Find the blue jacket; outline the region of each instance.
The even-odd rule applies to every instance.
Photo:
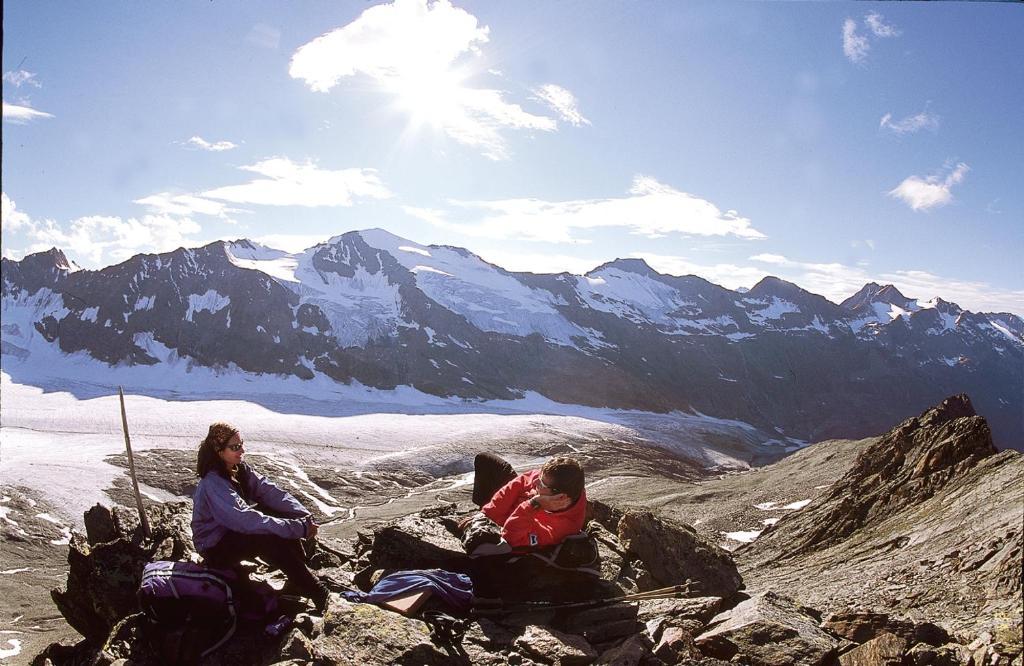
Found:
[[[246,502],[229,479],[215,471],[208,472],[200,481],[193,496],[194,507],[191,525],[195,547],[202,555],[215,546],[228,531],[250,534],[269,534],[288,539],[306,538],[311,515],[294,497],[263,477],[243,462],[237,474],[240,483],[245,484],[245,493],[253,503],[287,517],[279,518],[261,512]]]

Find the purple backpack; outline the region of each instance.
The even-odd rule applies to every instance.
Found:
[[[224,644],[235,632],[238,613],[232,585],[236,582],[237,576],[231,570],[213,569],[188,562],[155,561],[145,566],[138,594],[139,604],[157,635],[165,635],[189,626],[201,628],[203,635],[197,638],[202,649],[200,656],[204,657]]]

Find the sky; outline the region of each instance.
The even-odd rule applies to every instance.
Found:
[[[162,252],[223,239],[248,238],[294,252],[347,231],[379,227],[418,243],[459,245],[508,270],[583,273],[617,257],[641,257],[662,274],[696,274],[729,288],[748,287],[773,274],[839,303],[869,281],[894,284],[911,298],[943,297],[971,310],[1024,313],[1024,187],[1024,12],[1012,3],[609,2],[601,0],[546,2],[302,2],[50,3],[10,0],[3,3],[2,256],[15,259],[56,245],[85,269],[112,265],[140,252]]]

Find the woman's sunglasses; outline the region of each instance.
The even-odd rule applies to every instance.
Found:
[[[226,445],[224,448],[235,452],[239,451],[243,449],[244,443],[239,443],[235,444]]]

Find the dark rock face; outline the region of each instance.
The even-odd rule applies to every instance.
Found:
[[[651,590],[684,583],[689,580],[698,584],[700,591],[710,596],[731,597],[742,587],[742,581],[730,554],[717,546],[706,541],[691,527],[660,518],[648,511],[627,511],[617,524],[618,538],[627,554],[640,560],[647,574],[637,579],[640,590]]]
[[[362,541],[364,548],[356,553],[358,557],[365,557],[366,564],[374,569],[425,568],[437,568],[453,560],[464,556],[462,545],[458,538],[439,521],[417,515],[413,515],[401,519],[393,524],[386,525],[376,530],[372,536],[372,541]]]
[[[772,542],[787,543],[784,556],[792,557],[808,551],[833,545],[867,525],[879,522],[909,507],[923,502],[977,465],[979,461],[996,453],[989,429],[984,419],[976,415],[966,394],[949,398],[920,416],[903,422],[860,455],[849,472],[829,489],[826,495],[800,512],[782,521],[762,537],[760,547]]]
[[[136,596],[145,563],[157,559],[184,559],[194,552],[189,521],[191,516],[191,501],[148,507],[147,514],[152,532],[152,539],[144,540],[139,524],[138,512],[118,506],[111,512],[100,506],[93,507],[86,514],[87,538],[74,533],[69,547],[68,560],[70,568],[65,590],[52,590],[51,596],[68,623],[88,639],[95,642],[102,641],[120,620],[138,610]]]
[[[828,663],[835,657],[837,640],[817,626],[817,621],[791,599],[766,591],[715,617],[709,625],[709,629],[696,638],[696,643],[703,653],[720,659],[731,660],[739,654],[741,662],[758,666],[783,666],[791,664],[815,665]]]
[[[806,507],[785,516],[753,542],[734,552],[748,587],[753,590],[784,590],[836,616],[836,632],[859,639],[886,631],[911,644],[940,642],[946,634],[936,627],[891,620],[910,615],[943,619],[944,631],[975,635],[982,631],[1020,633],[1021,565],[1024,537],[1024,456],[1016,451],[995,452],[985,420],[975,414],[966,396],[956,395],[913,419],[908,419],[864,449],[848,471]],[[858,614],[872,608],[885,610],[888,615]]]
[[[968,391],[989,420],[999,446],[1023,446],[1020,397],[1024,392],[1024,320],[1008,313],[971,313],[940,299],[923,308],[890,285],[869,284],[841,305],[770,276],[746,293],[730,291],[698,277],[660,275],[640,259],[615,260],[582,276],[511,273],[486,264],[467,251],[444,247],[494,277],[534,294],[558,323],[516,322],[516,300],[490,288],[487,279],[459,278],[461,309],[427,287],[427,279],[386,250],[368,243],[369,232],[349,232],[309,250],[294,283],[239,264],[231,253],[255,251],[250,242],[220,243],[157,255],[140,255],[99,271],[73,270],[59,249],[15,261],[2,260],[4,305],[31,309],[32,329],[65,352],[84,351],[102,362],[150,365],[183,359],[202,366],[310,378],[320,373],[340,382],[356,381],[383,389],[405,384],[434,395],[510,399],[532,390],[562,402],[660,411],[685,409],[744,421],[802,439],[869,436],[951,393]],[[624,292],[596,292],[587,285],[637,282],[662,301],[655,312]],[[3,353],[13,359],[28,359],[27,331],[4,331]],[[473,324],[473,312],[495,311],[509,330]],[[351,285],[354,295],[342,304],[325,294],[339,284]],[[387,297],[375,297],[362,280],[378,284]]]
[[[833,613],[822,622],[822,628],[833,634],[857,643],[864,643],[886,633],[900,637],[910,645],[923,643],[933,646],[940,646],[950,641],[950,637],[946,630],[930,622],[915,622],[893,618],[884,613],[862,612]]]
[[[904,657],[908,647],[907,641],[902,638],[889,633],[883,633],[864,644],[842,655],[839,660],[840,666],[901,666],[904,662]]]
[[[432,666],[440,666],[451,663],[448,653],[430,641],[430,631],[423,622],[405,617],[368,604],[353,604],[342,601],[332,605],[324,618],[323,635],[313,642],[312,651],[315,660],[322,663],[351,664],[420,664]]]

